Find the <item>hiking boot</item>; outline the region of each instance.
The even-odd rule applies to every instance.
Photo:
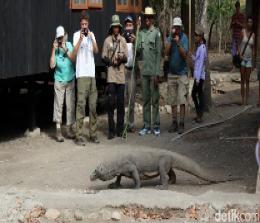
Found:
[[[173,133],[178,131],[178,125],[177,121],[173,121],[171,126],[170,127],[168,131],[169,133]]]
[[[100,142],[97,137],[90,137],[89,142],[96,144],[99,144]]]
[[[58,128],[56,130],[56,141],[59,142],[64,142],[64,137],[62,135],[61,130],[62,129]]]
[[[156,136],[160,136],[160,128],[159,127],[155,127],[153,130],[154,135]]]
[[[146,135],[147,134],[151,134],[151,130],[152,129],[143,127],[139,132],[139,135],[142,136]]]
[[[85,146],[86,144],[86,143],[83,137],[80,137],[75,139],[75,144],[79,146]]]
[[[72,125],[68,126],[67,125],[66,135],[68,139],[75,139],[76,135],[72,127]]]
[[[198,117],[194,118],[194,121],[199,124],[200,123],[204,122],[203,121],[201,117]]]
[[[184,132],[184,122],[180,122],[178,129],[178,134],[183,134]]]
[[[116,135],[112,132],[109,132],[108,135],[108,140],[110,140],[114,138],[115,136]]]

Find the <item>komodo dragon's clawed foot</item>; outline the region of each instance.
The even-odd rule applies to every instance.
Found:
[[[108,189],[118,189],[122,188],[121,184],[119,184],[115,182],[113,183],[112,183],[108,185]]]

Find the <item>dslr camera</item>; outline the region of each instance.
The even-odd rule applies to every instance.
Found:
[[[88,29],[83,29],[82,32],[82,33],[86,38],[88,35]]]
[[[125,34],[123,35],[126,40],[127,43],[130,43],[132,36],[131,38],[132,32],[131,30],[127,30],[123,33]]]
[[[58,37],[60,38],[57,38],[58,47],[62,47],[63,37]]]

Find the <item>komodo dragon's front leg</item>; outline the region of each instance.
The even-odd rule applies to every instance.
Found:
[[[120,174],[117,178],[115,182],[110,184],[108,187],[109,189],[113,189],[120,188],[121,186],[120,181],[121,183],[121,177],[124,176],[129,177],[133,179],[135,185],[135,189],[137,189],[141,187],[141,182],[139,173],[136,167],[136,165],[132,164],[126,164],[122,166],[121,166],[120,170]]]
[[[108,185],[108,188],[111,189],[117,189],[121,187],[120,181],[121,183],[121,177],[122,177],[120,174],[118,177],[117,175],[116,181]]]

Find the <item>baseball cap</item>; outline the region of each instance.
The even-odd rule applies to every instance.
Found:
[[[56,38],[63,37],[65,35],[65,31],[63,26],[58,26],[56,30]]]
[[[182,21],[180,17],[177,17],[173,19],[173,26],[182,26],[182,24],[183,26]]]

